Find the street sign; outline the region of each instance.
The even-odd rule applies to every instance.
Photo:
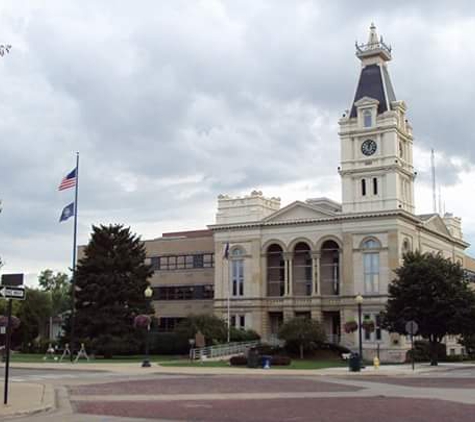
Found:
[[[5,286],[0,288],[0,295],[5,299],[25,300],[26,294],[25,289],[22,287],[7,287]]]
[[[3,274],[1,277],[1,285],[4,286],[19,286],[23,285],[23,281],[24,275],[20,273],[21,274]]]
[[[413,335],[417,334],[418,330],[418,325],[415,321],[411,320],[412,321],[408,321],[405,326],[405,329],[408,334]]]

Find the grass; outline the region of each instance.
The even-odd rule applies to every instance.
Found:
[[[271,369],[281,369],[314,370],[338,367],[347,367],[349,363],[336,360],[329,360],[293,359],[290,365],[286,366],[271,366]],[[242,368],[246,368],[246,366],[229,366],[229,360],[221,360],[219,361],[191,362],[187,361],[179,362],[174,361],[168,362],[160,363],[161,366],[172,367],[225,367],[238,369]]]
[[[44,354],[13,353],[10,356],[10,362],[29,363],[38,363],[45,362],[50,363],[55,362],[52,358],[44,359]],[[137,363],[143,361],[144,357],[143,355],[133,355],[129,356],[120,356],[110,359],[104,359],[101,355],[89,360],[89,363]],[[157,362],[176,361],[181,358],[184,359],[184,357],[171,355],[150,355],[150,362]],[[80,359],[79,362],[83,363],[87,363],[86,359]],[[69,357],[66,357],[63,362],[69,361]]]

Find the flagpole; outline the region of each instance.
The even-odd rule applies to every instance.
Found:
[[[77,249],[77,226],[78,204],[78,196],[79,174],[79,151],[76,154],[76,176],[75,191],[74,214],[74,222],[73,243],[72,266],[72,290],[71,313],[71,324],[70,351],[71,349],[70,357],[70,361],[73,362],[74,347],[75,321],[75,296],[76,274],[76,265],[77,257],[76,253]]]
[[[230,290],[229,263],[229,258],[226,260],[227,264],[227,272],[226,270],[227,276],[227,343],[230,343],[230,319],[231,321],[230,314]],[[224,271],[224,266],[223,269]]]

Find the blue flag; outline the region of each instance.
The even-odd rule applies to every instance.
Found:
[[[59,222],[65,221],[74,215],[74,202],[72,202],[64,208],[61,214]]]

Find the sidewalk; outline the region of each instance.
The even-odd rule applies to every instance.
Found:
[[[3,401],[4,388],[2,383],[1,393],[0,420],[7,417],[17,416],[36,413],[42,411],[46,411],[55,408],[55,394],[52,385],[42,384],[18,383],[9,383],[9,391],[8,404],[4,406]]]

